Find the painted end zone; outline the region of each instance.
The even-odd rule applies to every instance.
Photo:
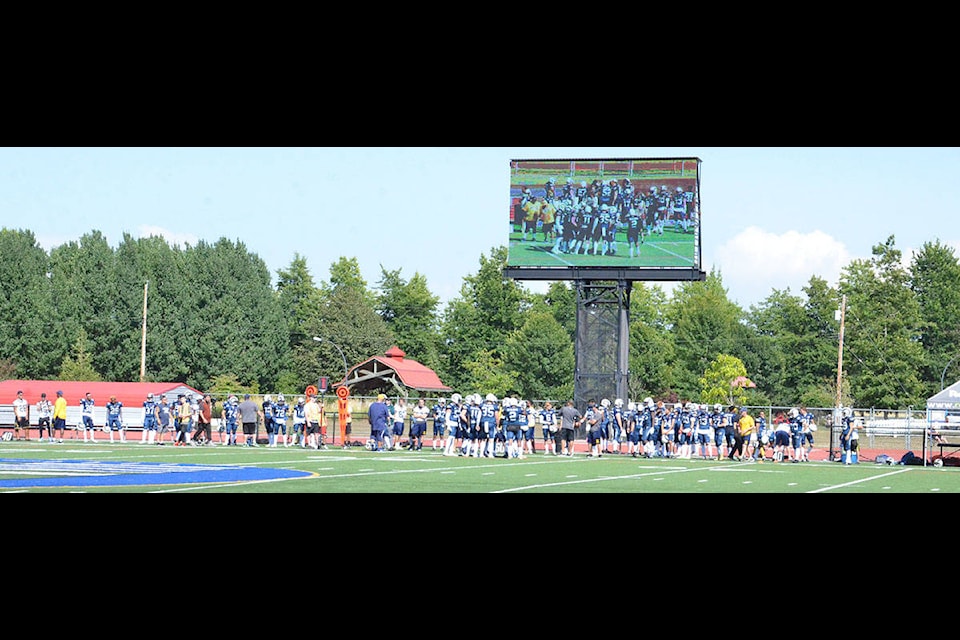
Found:
[[[8,489],[38,487],[87,487],[161,485],[243,482],[303,478],[313,476],[308,472],[272,468],[244,467],[225,465],[214,465],[126,462],[108,462],[84,460],[38,460],[0,459],[0,474],[27,476],[22,478],[0,479],[0,489]]]

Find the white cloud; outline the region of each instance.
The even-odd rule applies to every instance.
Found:
[[[183,247],[187,244],[195,247],[199,239],[197,235],[186,233],[175,233],[161,227],[150,225],[141,225],[138,227],[139,237],[144,238],[155,236],[163,237],[169,245]]]
[[[773,289],[784,290],[788,288],[792,294],[803,296],[802,288],[808,284],[811,277],[816,276],[823,279],[833,288],[837,285],[841,270],[850,262],[851,257],[844,243],[819,230],[804,234],[793,230],[779,235],[751,226],[716,248],[712,263],[720,273],[729,298],[745,309],[769,296]],[[708,265],[703,268],[709,272],[713,267]]]

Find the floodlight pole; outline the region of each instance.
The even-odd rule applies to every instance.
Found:
[[[842,364],[844,337],[846,295],[844,294],[841,301],[841,307],[839,311],[839,335],[838,358],[836,386],[836,402],[835,417],[833,423],[835,427],[841,419],[842,411]],[[831,432],[829,457],[833,460],[833,452],[832,448],[833,442],[833,436]]]
[[[945,374],[951,364],[960,357],[960,353],[959,353],[949,360],[946,366],[945,366],[941,375],[941,386],[940,391],[943,391],[944,387]]]
[[[346,384],[347,378],[349,374],[349,371],[344,353],[338,345],[330,340],[315,336],[314,335],[313,340],[319,342],[325,342],[333,346],[338,351],[341,356],[345,372],[344,375],[344,384]]]

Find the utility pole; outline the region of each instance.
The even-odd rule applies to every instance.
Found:
[[[838,355],[837,376],[836,407],[838,411],[837,415],[840,415],[842,392],[842,371],[843,353],[844,335],[845,313],[846,295],[843,295],[839,312],[839,340]]]
[[[147,303],[148,281],[144,285],[143,309],[142,332],[141,350],[140,381],[141,383],[145,382],[145,364],[146,342],[147,318]]]

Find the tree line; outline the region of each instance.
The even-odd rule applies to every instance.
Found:
[[[140,379],[144,288],[147,284],[145,380],[182,383],[215,393],[298,393],[323,375],[335,382],[343,377],[343,358],[350,366],[397,345],[412,358],[435,370],[445,384],[460,392],[559,400],[573,398],[576,294],[570,282],[553,282],[545,293],[533,293],[503,275],[507,247],[495,247],[479,257],[479,270],[465,276],[458,295],[443,305],[422,276],[382,267],[379,281],[372,286],[362,278],[357,258],[341,257],[331,264],[326,280],[314,280],[305,257],[298,254],[272,277],[264,262],[238,239],[173,246],[161,237],[134,238],[126,233],[115,249],[98,230],[46,252],[29,230],[0,229],[0,374],[1,378],[136,381]],[[937,240],[925,243],[906,267],[892,235],[872,248],[872,258],[850,261],[835,288],[816,275],[798,292],[774,289],[763,301],[745,310],[728,299],[720,271],[712,270],[702,282],[678,282],[669,296],[658,284],[633,283],[630,304],[629,401],[649,396],[667,401],[734,402],[756,405],[828,407],[836,402],[840,300],[846,296],[842,401],[845,406],[884,408],[924,407],[926,399],[960,373],[960,265],[954,250]],[[756,388],[730,387],[730,380],[748,376]]]

